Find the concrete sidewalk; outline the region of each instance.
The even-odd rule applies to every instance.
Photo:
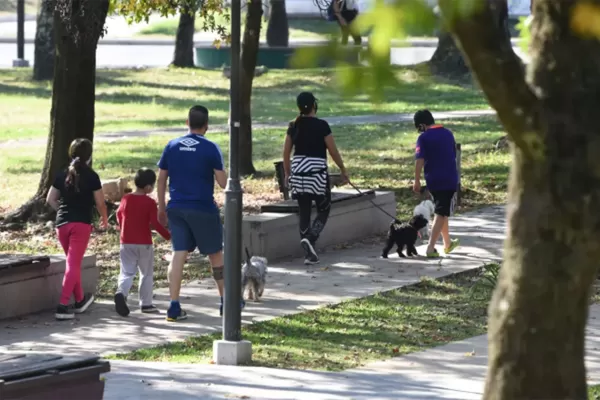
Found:
[[[262,303],[249,303],[243,313],[243,323],[250,323],[364,296],[418,282],[422,276],[440,277],[451,273],[473,269],[491,261],[500,261],[505,229],[504,207],[497,206],[455,217],[452,221],[451,228],[456,237],[460,238],[462,246],[451,255],[441,260],[432,260],[421,257],[417,259],[399,259],[395,254],[388,260],[379,259],[382,243],[356,245],[344,250],[328,250],[322,253],[320,265],[308,268],[298,259],[270,266],[267,287]],[[162,315],[143,315],[136,308],[128,318],[121,318],[115,313],[113,304],[109,302],[97,303],[73,322],[58,322],[48,313],[12,321],[3,321],[0,331],[0,352],[34,352],[80,354],[107,354],[127,351],[183,339],[189,336],[220,331],[222,321],[218,314],[218,296],[211,279],[185,286],[182,290],[182,304],[190,316],[187,321],[175,324],[166,322],[164,312],[168,304],[168,293],[166,289],[157,290],[155,304],[163,310]],[[419,252],[424,254],[424,246],[419,246]],[[137,299],[130,296],[132,304]]]
[[[398,114],[383,114],[351,116],[344,116],[322,117],[332,126],[356,125],[369,124],[382,124],[406,122],[412,122],[414,113],[400,113]],[[108,141],[110,142],[132,138],[145,137],[170,133],[179,134],[186,131],[186,127],[182,125],[181,127],[149,129],[139,130],[133,130],[114,132],[97,133],[93,136],[95,141]],[[495,116],[497,111],[491,109],[485,110],[473,110],[438,112],[433,112],[435,118],[439,121],[451,119],[473,118]],[[46,144],[47,140],[46,138],[0,141],[0,148],[13,148],[32,145],[41,145]],[[259,129],[288,128],[289,121],[270,123],[252,123],[253,130]],[[210,130],[211,134],[220,133],[228,133],[229,125],[222,124],[210,125]],[[343,130],[338,132],[343,134]]]
[[[212,365],[197,365],[111,361],[112,372],[106,375],[105,400],[162,400],[229,399],[233,398],[275,400],[360,400],[480,400],[483,393],[487,368],[487,337],[483,335],[421,352],[409,354],[386,361],[373,363],[365,367],[337,373],[309,371],[300,371],[245,367],[228,367]],[[600,380],[600,305],[591,306],[586,334],[586,364],[589,384],[597,384]]]

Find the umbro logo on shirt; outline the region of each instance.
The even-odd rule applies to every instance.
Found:
[[[181,151],[191,151],[195,152],[196,150],[195,146],[200,143],[200,142],[192,138],[186,138],[180,141],[180,142],[183,146],[178,148]]]

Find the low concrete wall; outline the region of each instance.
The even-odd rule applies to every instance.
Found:
[[[299,243],[298,214],[280,213],[263,213],[244,217],[242,225],[242,234],[243,246],[247,247],[252,254],[262,256],[272,260],[290,257],[298,257],[304,255]],[[317,244],[318,247],[322,247],[341,244],[347,242],[358,240],[384,232],[388,229],[391,219],[365,199],[364,201],[347,204],[343,202],[333,204],[328,222]],[[396,215],[396,200],[393,192],[376,192],[376,196],[373,201],[391,215]],[[355,193],[351,190],[336,190],[334,191]]]
[[[51,264],[47,267],[28,266],[0,271],[0,319],[11,318],[55,309],[60,299],[63,278],[66,265],[65,256],[51,256]],[[95,293],[99,277],[99,271],[96,265],[96,255],[86,255],[83,261],[82,268],[82,281],[84,292]]]

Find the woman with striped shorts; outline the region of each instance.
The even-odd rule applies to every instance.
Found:
[[[297,103],[300,113],[298,117],[289,125],[283,151],[283,158],[286,181],[290,186],[292,197],[298,201],[299,211],[301,245],[305,253],[305,264],[315,264],[320,262],[314,246],[327,221],[331,206],[331,195],[327,163],[327,151],[341,171],[343,183],[348,181],[348,175],[334,140],[329,124],[325,121],[316,117],[318,106],[317,100],[311,92],[304,92],[297,96]],[[311,212],[313,201],[317,209],[317,215],[311,226]],[[289,159],[294,148],[293,159]]]

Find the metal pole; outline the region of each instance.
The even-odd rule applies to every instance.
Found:
[[[227,341],[241,341],[241,238],[242,206],[242,191],[239,178],[238,150],[239,146],[240,112],[240,35],[241,27],[240,0],[231,0],[231,63],[230,96],[229,165],[229,176],[225,192],[225,243],[224,247],[225,279],[223,330],[223,338]]]
[[[24,34],[25,12],[25,0],[18,0],[17,5],[17,59],[21,60],[25,60],[24,53],[24,40],[25,42]]]

